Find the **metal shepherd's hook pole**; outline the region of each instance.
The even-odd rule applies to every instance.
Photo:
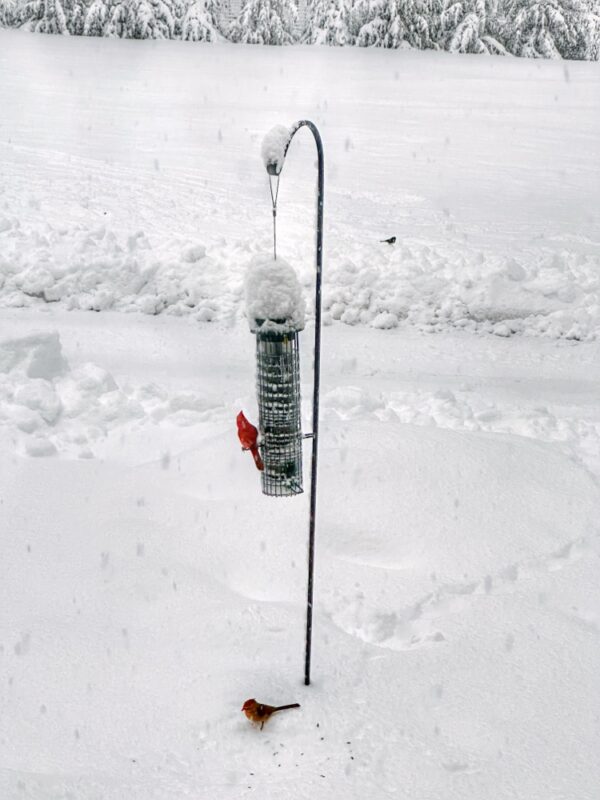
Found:
[[[318,154],[317,213],[316,232],[316,267],[315,312],[314,371],[312,438],[311,490],[310,495],[309,540],[308,567],[307,604],[305,668],[305,686],[310,684],[311,651],[312,639],[313,586],[316,515],[317,473],[319,420],[320,362],[321,334],[321,291],[323,244],[324,175],[324,162],[322,141],[316,126],[308,121],[301,121],[298,126],[307,125],[314,135]]]
[[[312,423],[312,451],[309,530],[306,635],[304,681],[305,685],[310,685],[312,637],[314,571],[318,451],[320,372],[321,327],[321,295],[323,243],[324,175],[324,158],[322,140],[317,128],[310,120],[300,120],[290,127],[290,135],[284,150],[284,158],[295,133],[302,127],[308,127],[313,134],[317,149],[318,163],[316,241],[315,325],[313,406]],[[274,236],[274,255],[276,259],[276,206],[279,187],[279,174],[283,165],[277,171],[269,169],[271,195],[273,206]],[[275,175],[277,180],[276,190],[274,193],[271,179]]]

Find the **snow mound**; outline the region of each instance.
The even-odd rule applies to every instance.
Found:
[[[343,246],[334,239],[326,243],[323,282],[323,322],[387,329],[405,325],[434,334],[451,329],[503,337],[523,335],[580,341],[596,340],[600,334],[600,255],[567,249],[531,248],[505,256],[464,245],[459,248],[449,243],[425,244],[408,239],[392,247],[360,242],[344,236]],[[263,257],[267,240],[247,241],[220,240],[208,246],[176,236],[163,239],[140,230],[129,234],[118,234],[105,225],[93,227],[78,224],[70,227],[35,223],[13,225],[0,235],[0,307],[26,307],[56,303],[72,310],[137,312],[148,315],[190,316],[200,322],[232,322],[244,316],[244,265],[252,254]],[[300,238],[289,243],[289,257],[297,267],[300,284],[307,286],[314,280],[313,243]],[[312,296],[307,311],[311,314]]]
[[[514,335],[530,335],[579,341],[596,339],[600,332],[600,257],[593,253],[584,254],[563,250],[559,252],[548,249],[522,251],[507,257],[465,246],[459,249],[448,244],[434,246],[405,240],[402,245],[384,249],[363,245],[350,248],[336,245],[327,253],[323,301],[326,319],[352,325],[361,324],[381,329],[394,328],[402,322],[425,332],[441,332],[451,328],[506,337]]]
[[[0,341],[0,374],[7,374],[11,372],[20,373],[28,378],[35,378],[51,380],[63,374],[67,370],[67,365],[62,353],[58,332],[48,333],[41,332],[20,338],[10,338]]]
[[[25,337],[0,340],[0,425],[15,434],[19,453],[30,456],[49,456],[60,453],[77,458],[92,458],[100,442],[116,430],[133,430],[164,424],[177,427],[186,427],[199,423],[213,413],[214,404],[201,395],[189,392],[170,393],[156,384],[143,384],[136,387],[119,385],[110,372],[93,363],[84,363],[72,369],[63,354],[58,332],[35,333]]]
[[[483,582],[487,574],[502,574],[527,568],[542,553],[552,553],[582,538],[594,538],[600,530],[595,509],[599,493],[590,475],[569,457],[550,445],[514,436],[401,425],[356,421],[350,426],[331,419],[323,424],[328,444],[323,454],[323,494],[336,492],[334,508],[323,508],[322,541],[333,551],[358,563],[392,569],[409,569],[428,578],[434,571],[437,581],[456,583]],[[384,490],[385,474],[393,476],[393,483]]]
[[[282,169],[284,164],[286,149],[292,134],[292,130],[282,125],[277,125],[270,130],[264,137],[261,147],[261,155],[265,166],[269,171],[270,167],[278,176]]]
[[[193,315],[202,322],[229,315],[233,303],[238,304],[237,280],[223,265],[237,257],[237,247],[217,248],[211,259],[203,244],[176,237],[165,240],[150,237],[142,230],[119,235],[104,225],[90,227],[78,224],[69,227],[46,224],[35,224],[30,227],[15,226],[3,235],[0,250],[0,307],[28,307],[39,304],[58,303],[71,310],[105,311],[109,310],[134,311],[149,315],[165,313],[177,316]]]
[[[188,245],[183,251],[182,256],[183,260],[190,263],[194,263],[205,257],[206,253],[206,247],[201,244]]]
[[[495,402],[485,399],[468,389],[453,391],[449,389],[371,392],[357,386],[345,385],[325,393],[322,399],[322,407],[326,413],[347,421],[399,421],[404,424],[445,429],[461,432],[500,434],[553,443],[573,458],[578,459],[589,468],[596,471],[600,468],[600,422],[575,415],[571,416],[535,401],[529,406],[523,400],[518,404],[502,401]]]
[[[245,281],[246,314],[251,330],[274,330],[281,331],[288,330],[301,331],[305,325],[305,303],[301,287],[296,272],[286,261],[280,258],[274,260],[270,255],[264,254],[254,257],[249,265]]]

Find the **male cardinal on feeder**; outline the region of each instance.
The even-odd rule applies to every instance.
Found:
[[[275,707],[268,705],[259,703],[254,699],[248,699],[244,704],[241,710],[243,711],[249,720],[256,724],[260,723],[262,731],[264,724],[274,712],[292,708],[299,708],[300,704],[296,703]]]
[[[243,449],[248,450],[252,453],[257,469],[262,471],[264,468],[264,464],[260,455],[257,442],[258,438],[258,429],[247,420],[242,411],[240,411],[236,418],[238,430],[238,436]]]

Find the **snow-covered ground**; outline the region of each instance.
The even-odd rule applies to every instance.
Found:
[[[241,274],[250,254],[270,248],[271,220],[259,150],[263,135],[275,124],[310,116],[320,127],[326,143],[327,315],[346,323],[394,327],[404,320],[423,330],[458,327],[507,335],[514,331],[584,339],[597,337],[600,299],[600,71],[597,64],[450,57],[446,54],[352,50],[243,48],[164,44],[79,39],[38,41],[8,30],[1,33],[0,204],[2,307],[59,302],[69,308],[137,310],[228,322],[239,318]],[[314,146],[307,131],[295,138],[282,178],[279,216],[280,254],[300,267],[306,283],[312,278]],[[399,237],[395,248],[378,242],[393,235]]]
[[[30,37],[0,30],[0,797],[9,800],[161,800],[169,798],[406,798],[424,800],[595,800],[600,782],[600,598],[598,588],[600,471],[600,73],[597,66],[448,56],[428,53],[222,47]],[[243,318],[242,279],[250,257],[269,248],[271,216],[259,145],[266,130],[308,116],[322,129],[327,153],[326,239],[321,458],[312,687],[302,686],[307,496],[282,501],[263,497],[250,455],[239,451],[234,418],[241,407],[255,421],[253,339]],[[308,135],[297,135],[281,179],[278,246],[309,288],[313,245],[313,147]],[[252,695],[265,702],[300,702],[303,708],[274,717],[262,733],[251,728],[239,708]],[[310,322],[301,336],[306,399],[310,393]],[[394,247],[377,240],[397,235]]]

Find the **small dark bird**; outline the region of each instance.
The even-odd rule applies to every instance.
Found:
[[[299,708],[301,704],[295,703],[276,707],[259,703],[254,699],[249,699],[243,704],[242,710],[250,721],[256,724],[260,723],[261,730],[273,713],[286,709]]]
[[[396,236],[393,236],[389,238],[384,240],[380,240],[382,243],[395,244],[396,240]]]

